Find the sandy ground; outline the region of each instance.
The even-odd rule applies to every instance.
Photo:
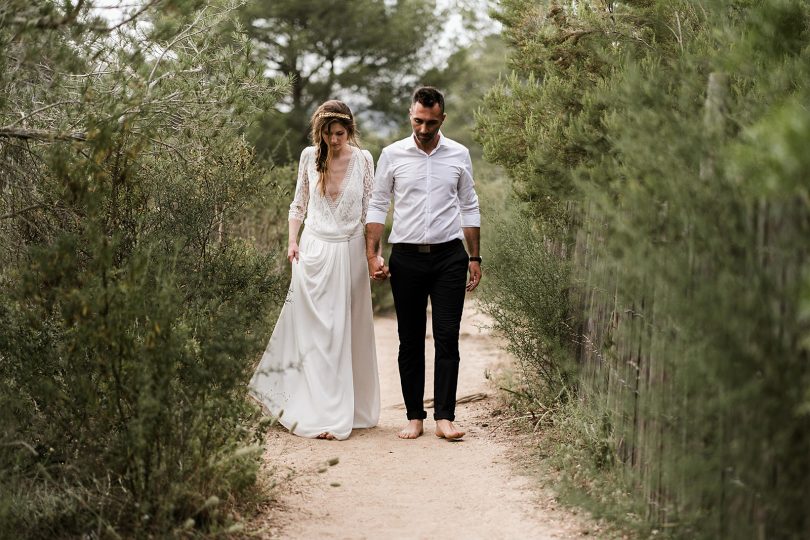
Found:
[[[378,428],[355,431],[347,441],[306,440],[289,434],[282,428],[273,428],[267,436],[267,473],[289,478],[277,488],[276,503],[255,523],[260,537],[300,539],[351,539],[504,538],[561,539],[599,537],[598,527],[585,518],[558,506],[552,494],[539,489],[537,480],[519,475],[515,457],[521,452],[505,430],[500,429],[493,389],[484,374],[509,360],[497,340],[486,327],[489,320],[471,302],[466,306],[461,333],[461,362],[458,397],[486,392],[486,399],[456,406],[456,425],[468,433],[462,441],[450,442],[433,436],[432,409],[428,409],[425,435],[411,442],[398,439],[396,434],[406,421],[400,390],[396,359],[398,343],[394,316],[376,318],[375,325],[381,388],[382,413]],[[433,344],[428,321],[426,398],[432,397]],[[326,461],[338,459],[337,465],[327,466]]]

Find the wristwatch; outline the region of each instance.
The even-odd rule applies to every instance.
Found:
[[[480,256],[470,256],[469,259],[470,262],[478,262],[479,264],[482,263],[482,257]]]

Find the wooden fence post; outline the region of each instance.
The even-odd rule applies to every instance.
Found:
[[[700,165],[700,178],[704,181],[711,179],[715,174],[715,155],[714,142],[722,138],[725,132],[728,107],[729,79],[727,74],[720,72],[712,72],[709,76],[704,107],[704,126],[709,144]]]

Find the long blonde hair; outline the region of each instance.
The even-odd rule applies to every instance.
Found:
[[[357,139],[357,130],[353,114],[346,104],[338,100],[329,100],[320,105],[313,114],[311,120],[311,137],[312,143],[316,148],[315,157],[316,169],[319,174],[318,188],[322,195],[326,195],[326,183],[331,154],[331,148],[324,140],[322,135],[324,130],[328,130],[330,125],[337,122],[341,124],[347,131],[349,143],[355,146],[359,146]]]

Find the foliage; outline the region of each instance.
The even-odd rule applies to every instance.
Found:
[[[414,78],[421,68],[419,55],[425,47],[425,39],[438,32],[442,17],[436,13],[435,0],[403,0],[395,2],[380,0],[343,0],[327,3],[317,0],[286,0],[282,1],[247,3],[241,11],[241,17],[248,31],[257,44],[255,58],[267,63],[269,72],[291,78],[291,91],[278,110],[269,110],[254,130],[253,136],[260,151],[279,161],[294,161],[302,148],[309,144],[309,116],[319,103],[345,93],[353,96],[349,103],[356,115],[366,108],[383,117],[395,109],[410,91],[409,80]],[[277,135],[283,135],[289,147],[276,147]]]
[[[491,92],[479,124],[486,157],[505,167],[525,208],[524,216],[570,267],[570,278],[558,288],[567,295],[567,318],[575,330],[570,349],[578,364],[576,400],[561,411],[558,422],[571,435],[577,417],[582,440],[602,440],[572,464],[621,481],[646,523],[679,538],[807,537],[810,531],[803,494],[808,490],[810,443],[808,419],[808,216],[809,140],[810,13],[804,3],[793,0],[684,2],[535,2],[504,0],[498,13],[513,51],[509,63],[516,72]],[[516,318],[519,308],[528,310],[525,319],[548,319],[547,306],[516,304],[513,298],[497,307]],[[525,340],[543,343],[559,339],[554,328],[524,326]],[[538,264],[531,281],[554,283],[557,265]],[[496,287],[516,287],[499,273]],[[610,501],[611,487],[595,496]]]
[[[490,247],[490,255],[487,259],[487,272],[486,293],[482,301],[483,305],[507,339],[507,349],[519,360],[522,376],[529,383],[522,392],[529,401],[536,404],[553,403],[559,396],[546,394],[550,392],[558,392],[570,384],[569,345],[572,335],[568,317],[566,286],[569,276],[568,263],[559,258],[533,227],[528,222],[501,222],[489,234],[498,239]]]
[[[0,9],[0,260],[0,528],[0,537],[133,537],[187,535],[228,526],[227,508],[253,485],[259,457],[256,411],[244,399],[244,384],[265,336],[264,316],[283,300],[284,277],[269,255],[239,238],[239,217],[261,206],[277,206],[277,174],[259,166],[251,147],[238,135],[258,111],[272,105],[286,89],[286,81],[268,82],[252,57],[250,42],[239,36],[226,40],[219,30],[235,6],[216,1],[205,4],[179,1],[147,3],[121,26],[95,15],[92,3],[10,2]]]

